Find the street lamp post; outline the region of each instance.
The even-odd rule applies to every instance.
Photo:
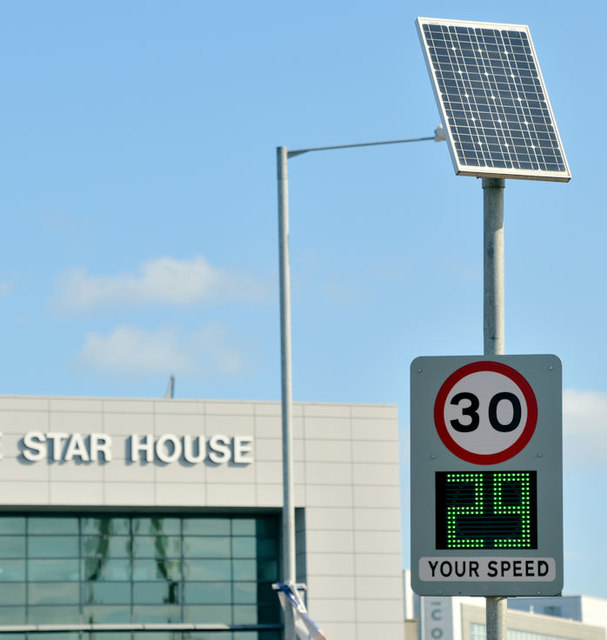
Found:
[[[280,307],[281,363],[282,452],[283,468],[282,553],[282,582],[293,586],[296,582],[295,522],[293,460],[292,384],[290,294],[289,228],[288,159],[310,152],[355,148],[426,141],[444,141],[445,137],[442,126],[436,128],[433,136],[307,148],[289,151],[283,146],[277,148],[278,212],[279,216],[279,273]],[[285,622],[285,640],[295,640],[295,633],[292,615],[287,615]]]

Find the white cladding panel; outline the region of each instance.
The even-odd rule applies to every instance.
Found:
[[[280,508],[282,504],[282,455],[280,407],[279,403],[190,400],[151,400],[32,397],[0,397],[0,489],[2,508],[151,508]],[[404,631],[400,521],[399,445],[396,407],[383,405],[299,404],[294,405],[296,506],[302,509],[304,531],[298,533],[298,580],[309,584],[308,603],[311,614],[331,640],[403,639]]]

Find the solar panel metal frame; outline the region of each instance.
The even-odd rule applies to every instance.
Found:
[[[528,26],[494,23],[426,18],[419,17],[416,22],[427,66],[446,135],[452,160],[457,175],[466,175],[479,177],[512,178],[559,181],[566,182],[571,179],[571,175],[563,147],[531,37]],[[557,145],[556,148],[562,160],[563,170],[538,169],[515,167],[498,167],[463,162],[458,155],[458,151],[455,146],[454,136],[447,108],[444,101],[429,45],[423,30],[424,25],[438,25],[447,27],[464,27],[473,29],[496,30],[512,32],[523,32],[527,38],[534,67],[549,117],[548,123],[552,126]]]

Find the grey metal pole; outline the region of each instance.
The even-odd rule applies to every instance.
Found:
[[[505,179],[483,178],[482,183],[484,198],[484,351],[485,355],[505,353],[504,308],[504,193]]]
[[[290,290],[289,237],[288,174],[287,167],[288,153],[286,147],[277,147],[278,206],[279,220],[279,273],[280,307],[281,361],[282,451],[283,459],[283,494],[282,527],[283,548],[282,559],[282,581],[287,584],[295,584],[296,578],[295,547],[295,520],[292,442],[293,443],[292,413],[291,346]],[[284,640],[295,640],[295,632],[293,615],[289,608],[284,617],[285,623]]]
[[[484,355],[497,355],[505,353],[504,284],[504,193],[505,179],[484,178],[482,182],[484,219]],[[506,640],[506,621],[507,599],[503,597],[486,597],[486,640]]]

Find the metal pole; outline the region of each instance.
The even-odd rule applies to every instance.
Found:
[[[292,443],[293,439],[292,421],[291,340],[290,295],[289,236],[289,215],[287,163],[288,155],[286,147],[277,147],[278,206],[279,220],[279,271],[280,305],[281,361],[282,436],[283,480],[282,536],[283,540],[282,569],[282,581],[287,584],[295,584],[296,578],[295,551],[295,523],[294,500],[293,463]],[[293,615],[288,607],[289,613],[285,613],[285,627],[284,634],[285,640],[295,640],[295,635]]]
[[[484,355],[501,354],[505,353],[504,320],[504,196],[505,179],[483,178],[482,183],[484,196]]]
[[[505,353],[504,286],[504,197],[505,179],[484,178],[482,181],[484,218],[484,355],[498,355]],[[486,598],[486,640],[506,640],[506,620],[507,598],[491,596]]]

